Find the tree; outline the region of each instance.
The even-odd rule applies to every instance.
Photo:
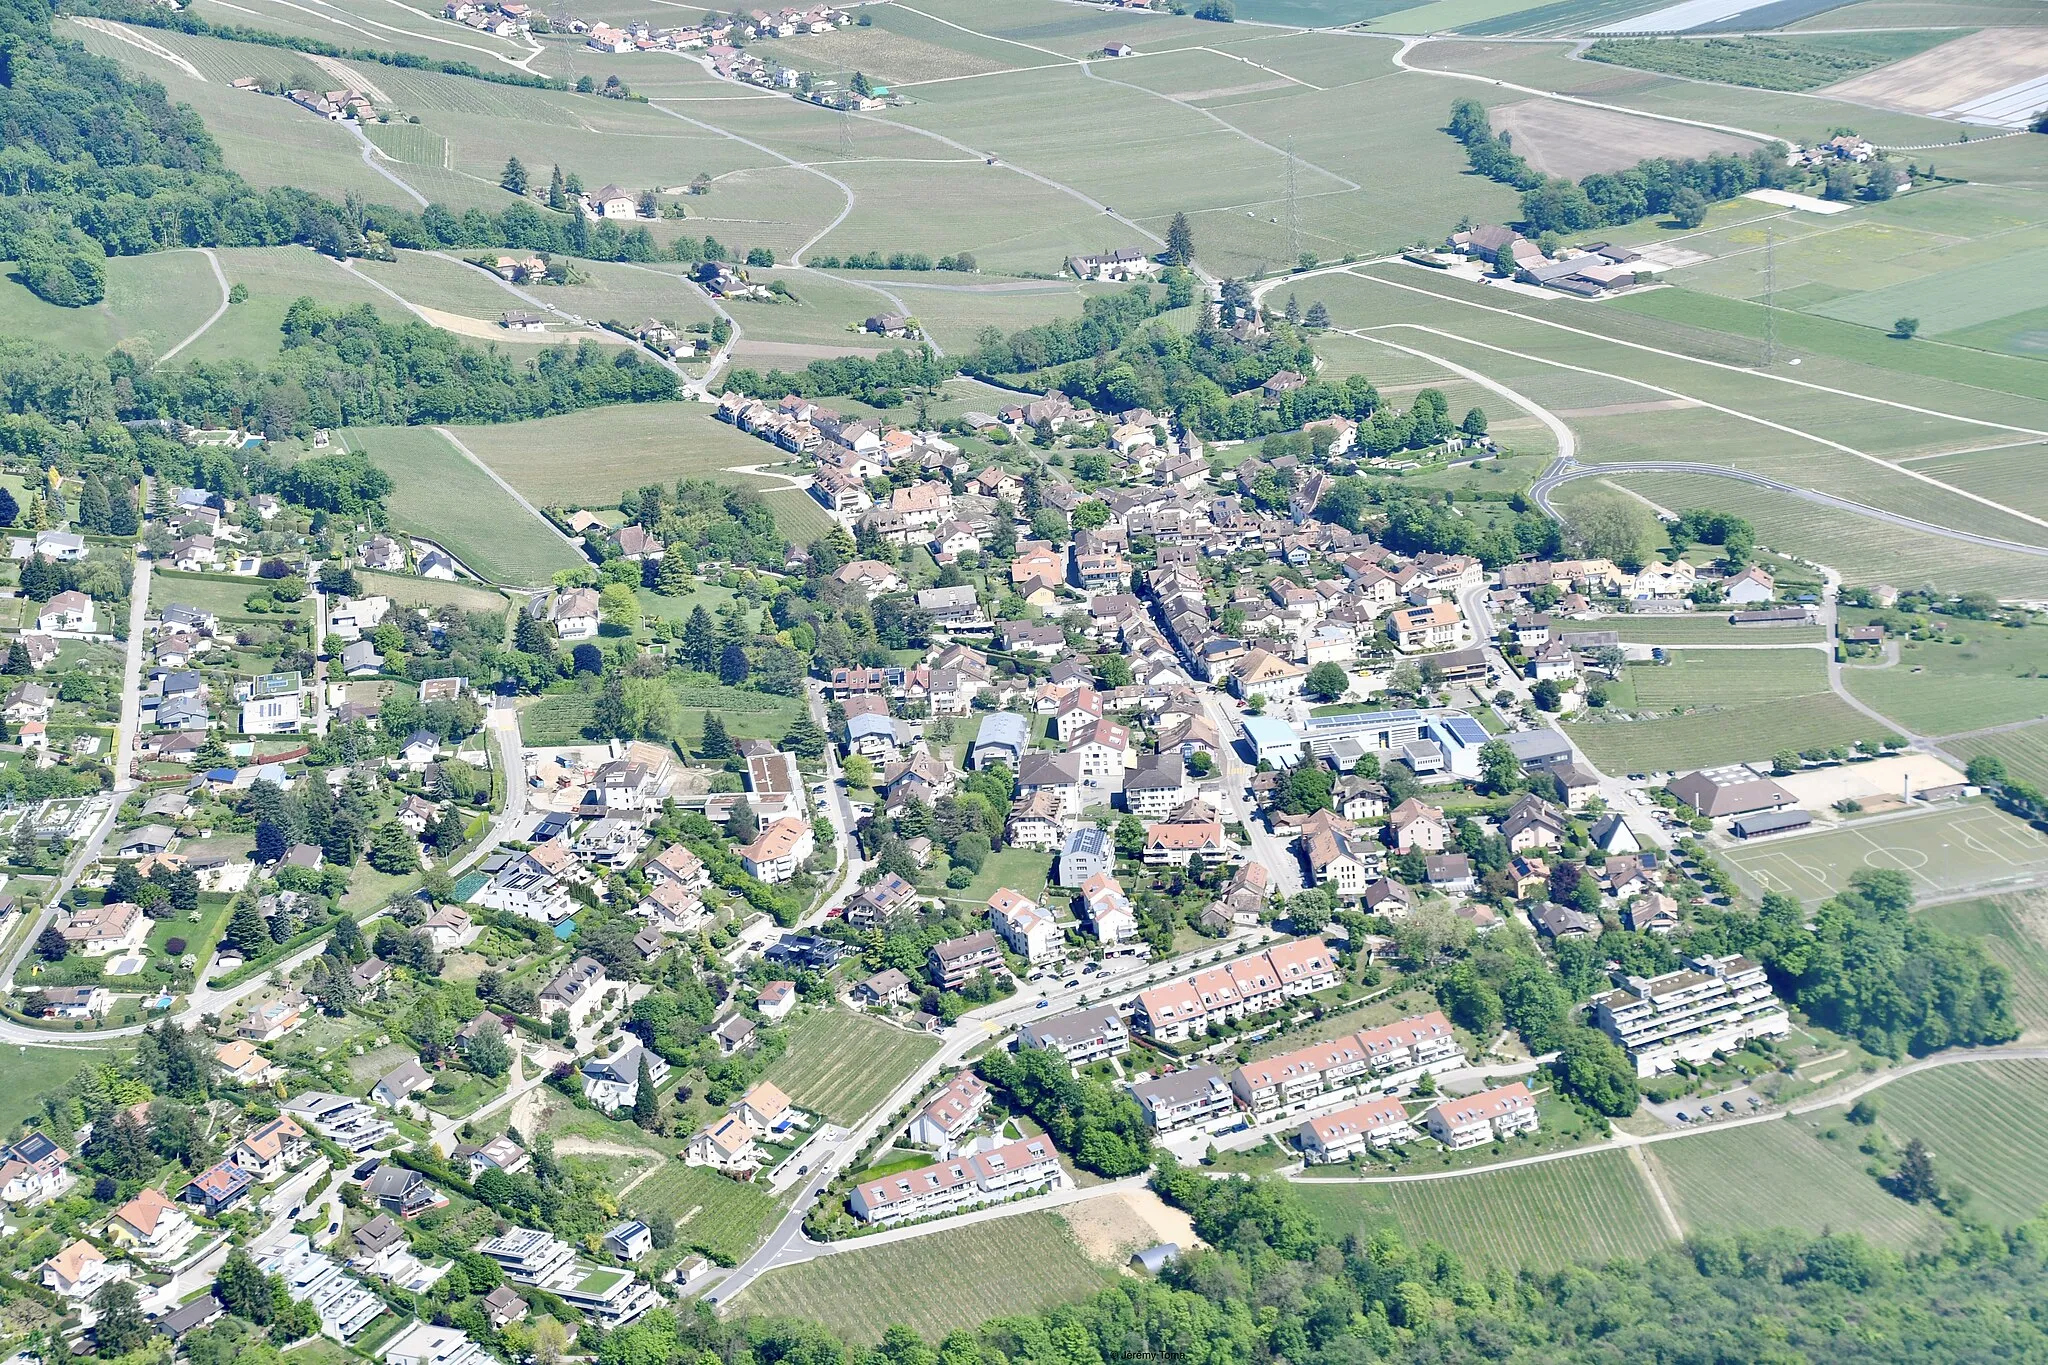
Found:
[[[1610,1117],[1623,1117],[1635,1111],[1639,1098],[1634,1064],[1605,1034],[1589,1027],[1574,1026],[1551,1067],[1561,1089],[1581,1100],[1597,1112]]]
[[[1932,1202],[1939,1199],[1941,1192],[1940,1184],[1930,1153],[1920,1138],[1914,1137],[1908,1141],[1890,1181],[1890,1188],[1900,1197],[1912,1203]]]
[[[1192,262],[1196,250],[1190,222],[1184,212],[1176,212],[1170,221],[1166,239],[1166,260],[1172,265],[1185,267]]]
[[[0,488],[0,526],[14,526],[20,515],[20,507],[10,490]]]
[[[155,1335],[139,1307],[139,1294],[132,1279],[123,1278],[106,1283],[92,1296],[97,1319],[93,1329],[93,1338],[96,1352],[101,1358],[110,1359],[138,1350]]]
[[[47,962],[55,963],[61,961],[68,954],[68,944],[61,931],[53,924],[44,928],[38,936],[36,942],[36,955]]]
[[[259,1325],[267,1324],[271,1317],[271,1298],[269,1282],[261,1270],[243,1249],[237,1248],[228,1255],[217,1274],[213,1292],[228,1312]]]
[[[507,161],[501,175],[501,187],[508,192],[517,195],[524,195],[528,187],[528,176],[525,168],[517,156],[510,156]]]
[[[758,818],[749,801],[742,797],[732,806],[724,825],[724,832],[729,839],[739,843],[750,843],[757,837],[759,830]]]
[[[1690,229],[1699,227],[1705,220],[1709,207],[1707,199],[1697,190],[1688,187],[1679,190],[1670,200],[1669,211],[1674,221],[1682,228]]]
[[[1562,695],[1555,681],[1548,679],[1541,679],[1531,689],[1532,699],[1539,710],[1547,712],[1556,712],[1561,705]]]
[[[1466,436],[1476,438],[1486,436],[1488,429],[1488,419],[1483,409],[1475,406],[1467,412],[1459,428]]]
[[[1330,315],[1324,302],[1318,300],[1311,304],[1304,317],[1304,325],[1311,330],[1327,330],[1331,325]]]
[[[871,761],[863,755],[855,753],[847,756],[841,763],[841,770],[848,784],[855,787],[872,787],[876,777],[876,771]]]
[[[1114,841],[1118,856],[1126,858],[1139,858],[1144,851],[1145,837],[1144,823],[1135,816],[1126,814],[1119,820],[1115,830]]]
[[[593,642],[586,641],[577,644],[572,651],[572,665],[575,673],[595,676],[603,673],[603,653],[601,648]]]
[[[639,1053],[637,1081],[632,1113],[635,1123],[645,1129],[653,1129],[658,1122],[660,1114],[660,1103],[650,1071],[647,1054],[644,1049]]]
[[[394,821],[379,828],[368,851],[368,860],[373,869],[386,875],[400,875],[417,871],[420,867],[418,846],[411,832],[402,825]]]
[[[1490,794],[1504,794],[1515,789],[1521,774],[1521,765],[1512,748],[1504,741],[1495,739],[1483,744],[1478,754],[1483,784]]]
[[[702,734],[698,748],[700,756],[707,759],[720,760],[731,758],[736,752],[723,720],[718,714],[708,711],[704,714]]]
[[[718,674],[721,683],[730,686],[736,686],[746,681],[751,667],[745,650],[738,642],[726,644],[719,657]]]
[[[269,927],[253,896],[244,895],[237,903],[224,936],[228,942],[243,954],[245,958],[259,955],[271,946],[272,940]]]
[[[799,757],[814,760],[823,756],[828,742],[827,737],[821,728],[807,716],[800,716],[791,725],[781,740],[781,747]]]
[[[632,588],[620,583],[607,583],[600,591],[599,615],[604,625],[618,631],[629,632],[639,624],[641,612],[638,600]]]
[[[1310,693],[1330,700],[1343,696],[1349,686],[1349,677],[1341,665],[1327,660],[1318,663],[1309,670],[1305,680],[1305,686]]]
[[[2006,766],[2001,758],[1992,754],[1981,754],[1969,760],[1966,770],[1966,777],[1970,784],[1985,788],[1994,788],[2002,785],[2008,776]]]
[[[1655,532],[1654,519],[1646,507],[1631,498],[1617,496],[1586,498],[1565,513],[1564,529],[1568,538],[1588,556],[1609,559],[1632,572],[1644,563]]]
[[[1909,340],[1916,336],[1921,321],[1915,317],[1900,317],[1894,323],[1890,334],[1894,339]]]

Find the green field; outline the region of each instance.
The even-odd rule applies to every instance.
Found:
[[[2042,1161],[2039,1136],[2048,1122],[2048,1061],[2002,1060],[1944,1066],[1902,1078],[1876,1092],[1880,1126],[1897,1145],[1918,1137],[1930,1148],[1944,1183],[1969,1190],[1968,1209],[1973,1217],[2008,1227],[2040,1217],[2048,1206],[2048,1162]]]
[[[1918,911],[1921,921],[1954,934],[1979,939],[1988,954],[2011,974],[2008,997],[2025,1038],[2033,1040],[2048,1032],[2048,909],[2039,893],[2023,893],[1992,898],[1951,902]]]
[[[715,477],[735,465],[781,464],[790,459],[789,453],[713,418],[709,406],[683,403],[620,404],[533,421],[454,429],[463,442],[520,493],[539,506],[615,506],[621,493],[651,483],[673,483],[676,479]],[[751,487],[766,487],[762,481],[735,474],[728,481]]]
[[[765,1077],[777,1085],[800,1107],[845,1127],[860,1121],[937,1051],[938,1042],[928,1035],[910,1032],[866,1017],[836,1010],[809,1013],[792,1028],[786,1053],[770,1067]]]
[[[854,1242],[841,1252],[770,1272],[748,1286],[734,1303],[741,1312],[816,1321],[851,1344],[872,1345],[890,1325],[906,1324],[931,1341],[997,1317],[1034,1312],[1086,1296],[1106,1282],[1110,1273],[1087,1257],[1062,1219],[1051,1213],[1028,1213],[873,1247]]]
[[[346,434],[349,448],[366,453],[396,484],[388,503],[395,523],[435,539],[472,570],[497,582],[528,586],[546,584],[555,571],[585,563],[549,525],[525,510],[440,434],[426,427],[353,429]],[[466,442],[469,428],[460,433]]]
[[[105,261],[106,298],[83,308],[63,308],[42,301],[15,277],[11,262],[0,269],[0,333],[21,337],[33,336],[60,348],[98,355],[121,346],[147,361],[165,354],[206,321],[222,301],[222,291],[204,255],[197,251],[172,251],[143,256],[112,256]]]
[[[1962,35],[1954,32],[1896,32],[1830,35],[1807,38],[1754,37],[1689,40],[1647,39],[1602,39],[1584,53],[1585,59],[1699,80],[1771,90],[1808,91],[1905,58]]]
[[[1940,618],[1944,631],[1939,639],[1898,638],[1899,662],[1888,668],[1845,668],[1844,681],[1858,698],[1915,732],[1938,733],[1946,729],[1987,727],[2048,714],[2048,628],[2013,629],[1990,622]]]
[[[1666,646],[1696,644],[1784,645],[1824,642],[1826,632],[1818,625],[1758,628],[1730,626],[1725,608],[1718,611],[1703,611],[1695,615],[1675,617],[1626,615],[1599,622],[1589,628],[1612,628],[1618,631],[1623,642]]]
[[[358,569],[357,575],[367,594],[374,593],[389,597],[395,604],[425,608],[454,606],[466,611],[502,612],[508,604],[507,596],[497,590],[470,580],[449,581],[375,572]]]
[[[1884,730],[1827,690],[1825,654],[1816,649],[1748,650],[1690,650],[1675,648],[1666,651],[1669,664],[1632,664],[1624,671],[1637,719],[1625,720],[1595,712],[1569,725],[1571,733],[1597,767],[1606,772],[1659,771],[1763,759],[1786,749],[1825,748],[1883,735]],[[1774,632],[1750,632],[1756,643],[1769,643]]]
[[[705,1167],[691,1167],[676,1159],[640,1182],[625,1198],[626,1210],[636,1214],[666,1212],[677,1220],[677,1245],[694,1246],[724,1263],[738,1263],[751,1253],[781,1211],[781,1203],[762,1187],[735,1181]]]
[[[1961,739],[1944,739],[1943,747],[1965,761],[1980,754],[1995,755],[2005,762],[2010,773],[2023,780],[2037,785],[2048,782],[2048,724],[2039,724],[1993,734]]]
[[[1468,1260],[1510,1269],[1549,1270],[1580,1262],[1599,1263],[1617,1257],[1645,1257],[1670,1242],[1644,1177],[1625,1152],[1599,1153],[1449,1178],[1369,1183],[1302,1180],[1295,1187],[1329,1232],[1340,1236],[1393,1224],[1412,1243],[1439,1242]]]
[[[1775,891],[1813,903],[1844,889],[1852,873],[1865,868],[1905,871],[1921,896],[1929,898],[2031,879],[2048,871],[2048,839],[2019,820],[1983,803],[1933,810],[1776,840],[1722,854],[1738,876],[1757,891]]]
[[[66,1083],[82,1069],[115,1059],[119,1055],[114,1048],[66,1048],[25,1045],[9,1045],[0,1054],[8,1080],[0,1097],[0,1135],[11,1139],[18,1123],[41,1110],[40,1097]]]
[[[1644,1148],[1688,1233],[1727,1236],[1768,1228],[1789,1228],[1806,1234],[1854,1230],[1875,1241],[1901,1248],[1926,1245],[1940,1235],[1941,1220],[1931,1209],[1906,1203],[1885,1191],[1864,1169],[1857,1154],[1819,1140],[1805,1121],[1771,1121],[1655,1142]]]
[[[248,610],[246,603],[251,594],[265,589],[263,581],[254,577],[225,579],[199,574],[188,574],[159,568],[151,575],[151,607],[156,608],[176,603],[214,612],[217,616],[240,621],[283,621],[304,617],[310,598],[291,604],[288,610],[255,613]]]
[[[681,732],[674,738],[693,746],[701,735],[703,716],[709,709],[718,711],[733,738],[780,739],[804,710],[800,701],[771,694],[717,686],[686,686],[673,673],[666,676],[681,701]],[[595,690],[545,694],[523,710],[520,716],[521,737],[528,745],[557,746],[582,742],[582,729],[589,721],[596,702]]]

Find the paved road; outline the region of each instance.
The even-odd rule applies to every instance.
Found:
[[[1962,531],[1735,468],[1682,461],[1660,461],[1581,465],[1562,458],[1548,469],[1530,488],[1530,497],[1548,516],[1559,517],[1551,496],[1564,483],[1588,477],[1615,477],[1644,473],[1688,474],[1725,478],[1782,493],[1808,501],[1914,531],[2005,552],[2048,558],[2048,547]]]

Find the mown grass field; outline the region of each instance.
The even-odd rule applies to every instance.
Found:
[[[0,335],[35,338],[62,349],[97,355],[121,346],[149,359],[160,357],[205,322],[221,302],[222,292],[205,257],[197,251],[172,251],[143,256],[113,256],[105,261],[106,297],[99,303],[80,308],[63,308],[42,301],[15,277],[13,263],[0,263]]]
[[[247,609],[246,602],[250,595],[266,588],[262,579],[225,579],[158,569],[151,575],[151,607],[160,609],[164,604],[177,603],[210,611],[221,617],[245,621],[283,621],[303,617],[309,609],[310,596],[282,611],[254,613]]]
[[[732,737],[779,740],[803,711],[803,704],[796,699],[720,686],[692,687],[680,683],[672,674],[666,675],[679,696],[682,730],[674,737],[693,749],[702,733],[703,716],[710,710],[718,711]],[[545,747],[582,743],[582,728],[589,722],[596,700],[595,690],[544,694],[520,714],[521,737],[526,744]]]
[[[502,612],[508,604],[508,597],[493,588],[468,580],[451,581],[359,570],[356,574],[367,592],[387,596],[396,604],[427,608],[451,605],[466,611]]]
[[[1867,868],[1904,871],[1924,898],[2031,878],[2048,870],[2048,840],[2023,822],[1984,803],[1931,810],[1898,819],[1889,819],[1735,849],[1723,855],[1732,868],[1755,887],[1816,902],[1843,889],[1854,872]]]
[[[1670,646],[1706,644],[1784,645],[1824,642],[1826,632],[1818,625],[1759,628],[1732,627],[1727,620],[1729,607],[1682,617],[1623,616],[1598,623],[1598,628],[1612,628],[1618,631],[1623,642]]]
[[[676,1159],[642,1181],[624,1199],[626,1210],[641,1214],[664,1211],[676,1219],[678,1244],[695,1246],[724,1263],[736,1263],[752,1252],[781,1210],[781,1203],[761,1187],[736,1181],[703,1167],[691,1167]]]
[[[454,428],[465,445],[524,496],[539,506],[614,506],[622,492],[651,483],[673,484],[679,478],[715,478],[736,464],[777,464],[790,458],[787,452],[714,419],[708,406],[685,403],[618,404],[529,422]],[[762,480],[735,474],[724,481],[751,487],[767,487]]]
[[[350,448],[364,453],[393,479],[395,487],[388,504],[395,522],[440,542],[473,571],[496,582],[524,586],[545,585],[556,571],[584,563],[553,529],[518,504],[439,433],[425,426],[352,429],[346,436]]]
[[[1844,682],[1856,696],[1909,729],[1929,734],[1955,728],[1980,728],[2048,715],[2048,644],[2048,630],[2037,627],[2014,629],[1988,622],[1942,618],[1943,637],[1926,640],[1898,638],[1898,664],[1884,668],[1852,668],[1844,670]]]
[[[1907,1203],[1886,1192],[1863,1167],[1857,1154],[1823,1142],[1805,1122],[1774,1121],[1658,1142],[1645,1149],[1688,1233],[1725,1236],[1758,1229],[1787,1228],[1804,1233],[1856,1231],[1875,1242],[1901,1248],[1925,1246],[1940,1236],[1941,1218],[1930,1209]]]
[[[1951,933],[1980,940],[1986,952],[2012,975],[2008,995],[2014,1014],[2029,1040],[2048,1033],[2048,904],[2040,893],[2023,893],[1992,898],[1951,902],[1918,911],[1921,921]]]
[[[1086,1296],[1109,1280],[1110,1272],[1088,1258],[1058,1215],[1040,1212],[1018,1215],[875,1247],[852,1244],[846,1251],[770,1272],[747,1287],[734,1302],[739,1312],[816,1321],[851,1343],[866,1345],[878,1341],[888,1326],[903,1323],[934,1342],[953,1330],[977,1326],[990,1318],[1036,1311]]]
[[[126,1054],[118,1048],[86,1048],[10,1045],[1,1053],[8,1084],[0,1090],[0,1131],[11,1135],[22,1120],[40,1111],[40,1096],[63,1085],[84,1068],[118,1060]]]
[[[1626,1152],[1599,1153],[1446,1179],[1369,1184],[1304,1180],[1295,1187],[1329,1232],[1340,1236],[1393,1224],[1412,1242],[1437,1241],[1470,1261],[1512,1269],[1549,1270],[1580,1262],[1598,1263],[1617,1257],[1643,1258],[1669,1243],[1665,1228],[1647,1185]]]
[[[765,1074],[800,1107],[846,1127],[856,1123],[883,1101],[891,1091],[937,1051],[937,1040],[838,1009],[807,1014],[792,1030],[786,1053]]]
[[[1900,1079],[1877,1092],[1878,1124],[1898,1146],[1915,1137],[1928,1145],[1945,1184],[1969,1191],[1967,1206],[1973,1216],[2008,1227],[2039,1217],[2048,1206],[2048,1163],[2042,1160],[2040,1135],[2048,1124],[2048,1061],[2006,1060],[1941,1067]]]

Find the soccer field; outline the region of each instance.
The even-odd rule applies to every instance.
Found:
[[[2048,840],[2021,821],[1986,805],[1969,805],[1847,827],[1731,851],[1725,859],[1753,891],[1789,895],[1808,902],[1826,899],[1845,887],[1852,873],[1867,867],[1905,871],[1923,899],[2020,881],[2048,872]]]

